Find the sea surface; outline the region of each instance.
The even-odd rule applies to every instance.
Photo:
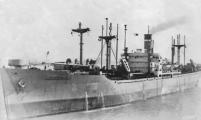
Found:
[[[201,120],[201,82],[198,87],[191,89],[185,90],[185,91],[158,97],[153,98],[145,100],[146,101],[140,101],[134,102],[129,104],[116,107],[114,107],[99,109],[89,111],[77,112],[69,113],[54,115],[40,117],[34,118],[29,118],[25,120]],[[1,117],[4,118],[2,113],[0,113],[0,120],[1,120]]]

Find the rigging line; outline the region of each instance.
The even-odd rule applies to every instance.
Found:
[[[105,42],[100,52],[99,53],[97,58],[96,59],[96,64],[97,62],[98,61],[102,51],[103,51],[104,48],[106,44]]]
[[[112,47],[111,48],[111,49],[115,59],[116,59],[116,56]]]

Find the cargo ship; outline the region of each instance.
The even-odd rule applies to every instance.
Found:
[[[199,72],[199,68],[192,61],[182,67],[180,65],[180,52],[178,52],[178,60],[176,64],[174,61],[175,47],[179,51],[181,47],[185,47],[185,45],[175,44],[174,39],[173,38],[172,51],[172,60],[171,64],[166,61],[158,54],[154,52],[154,46],[151,33],[144,34],[144,52],[140,49],[138,49],[134,52],[128,52],[128,48],[126,46],[126,36],[127,26],[125,25],[124,51],[119,60],[118,59],[118,24],[117,27],[117,34],[112,36],[112,23],[108,24],[108,19],[106,19],[106,35],[103,34],[103,26],[102,29],[102,35],[98,37],[101,42],[101,50],[100,54],[101,62],[100,66],[96,66],[97,60],[86,60],[86,64],[83,63],[83,34],[89,31],[89,28],[82,28],[81,24],[80,22],[78,28],[71,31],[80,34],[80,60],[75,59],[74,64],[69,57],[65,62],[46,63],[40,64],[45,68],[42,70],[36,67],[38,65],[22,65],[21,61],[17,59],[8,60],[10,68],[1,68],[0,73],[1,77],[0,88],[2,100],[0,101],[5,107],[5,112],[7,119],[18,119],[63,113],[79,111],[87,111],[93,109],[109,107],[126,104],[136,101],[143,100],[157,96],[160,96],[185,90],[197,86],[199,81],[201,78],[201,72]],[[111,57],[112,47],[111,49],[112,40],[116,40],[116,65],[111,65]],[[106,65],[103,67],[103,52],[104,42],[106,46]],[[53,66],[53,70],[48,70],[48,66]],[[179,40],[179,36],[177,36],[178,42]]]

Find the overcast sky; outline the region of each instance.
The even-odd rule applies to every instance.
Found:
[[[128,34],[127,39],[129,51],[139,48],[143,48],[143,34],[148,32],[147,31],[148,24],[154,33],[153,37],[155,44],[154,51],[161,54],[162,57],[170,58],[171,54],[171,36],[179,33],[182,35],[186,35],[187,50],[186,55],[188,59],[192,58],[195,62],[201,62],[201,56],[199,52],[201,52],[201,0],[0,0],[0,56],[1,60],[12,58],[20,58],[28,60],[44,61],[46,52],[50,50],[49,59],[51,61],[64,61],[67,57],[75,58],[79,58],[79,38],[77,34],[71,35],[71,28],[78,28],[78,22],[82,22],[84,27],[88,27],[92,30],[89,33],[84,35],[84,58],[96,58],[100,50],[100,43],[97,36],[101,35],[101,25],[105,23],[105,18],[108,17],[109,21],[113,23],[113,34],[116,34],[116,24],[118,23],[120,28],[119,33],[120,40],[119,41],[119,46],[120,54],[123,50],[123,38],[124,30],[123,25],[128,24]],[[139,33],[138,37],[134,36],[134,33]]]

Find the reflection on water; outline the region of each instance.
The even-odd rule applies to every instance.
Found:
[[[94,110],[86,112],[79,112],[63,114],[48,116],[44,117],[34,118],[34,120],[75,120],[79,119],[80,120],[113,120],[201,120],[201,87],[197,87],[197,88],[186,90],[183,92],[168,95],[160,97],[156,97],[145,101],[140,101],[125,105],[117,107],[109,108]]]

